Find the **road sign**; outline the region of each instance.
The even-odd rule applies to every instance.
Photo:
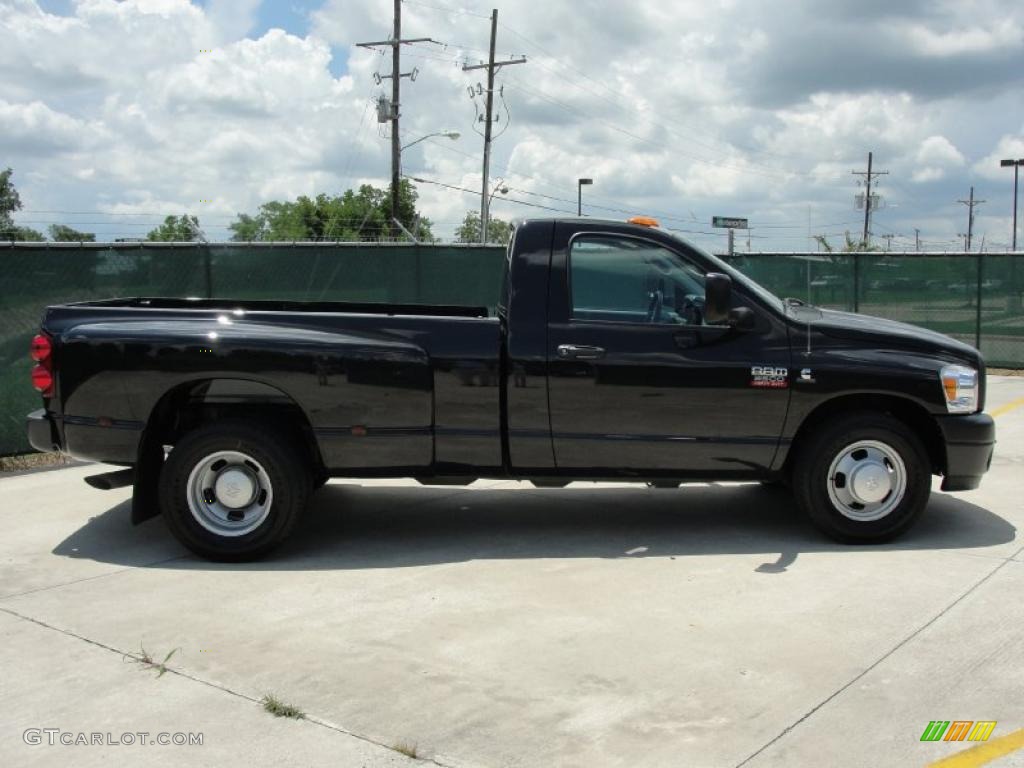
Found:
[[[719,228],[736,229],[748,229],[748,220],[744,218],[713,216],[712,223],[713,227]]]

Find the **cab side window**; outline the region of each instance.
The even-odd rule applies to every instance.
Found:
[[[653,324],[704,325],[704,274],[700,269],[678,254],[650,241],[636,238],[611,235],[582,235],[573,239],[569,252],[571,307],[571,314],[574,319]]]

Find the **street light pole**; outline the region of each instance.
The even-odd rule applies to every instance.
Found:
[[[487,209],[489,214],[494,195],[498,193],[505,195],[509,192],[509,188],[505,186],[504,182],[501,178],[487,197]],[[489,240],[487,231],[484,227],[483,221],[481,221],[481,243],[486,244]],[[489,229],[490,221],[490,216],[488,216],[487,225]]]
[[[1000,167],[1008,167],[1012,166],[1014,169],[1014,185],[1013,210],[1012,251],[1017,251],[1017,221],[1018,199],[1018,185],[1019,169],[1021,165],[1024,165],[1024,158],[1021,159],[1007,159],[1001,160]]]
[[[445,137],[454,141],[460,138],[461,134],[456,131],[442,131],[428,134],[417,139],[401,147],[400,150],[404,151],[410,147],[432,137]]]
[[[582,185],[593,185],[593,178],[578,178],[578,216],[582,216]]]

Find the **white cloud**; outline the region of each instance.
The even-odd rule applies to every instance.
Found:
[[[72,152],[87,148],[96,142],[102,133],[101,127],[54,110],[39,100],[28,103],[11,103],[0,98],[0,150],[13,155]]]
[[[219,33],[219,37],[222,42],[230,42],[249,33],[255,24],[258,10],[262,0],[210,0],[206,10],[206,16]]]
[[[939,135],[928,136],[921,143],[916,156],[917,163],[934,165],[953,166],[959,166],[964,164],[965,160],[962,154],[946,137]]]
[[[925,166],[914,171],[911,178],[916,183],[926,183],[941,180],[945,175],[944,169],[932,166]]]
[[[1024,41],[1024,29],[1013,19],[1006,18],[994,23],[986,28],[978,26],[948,30],[936,31],[925,26],[915,25],[908,30],[907,37],[911,46],[920,53],[932,57],[946,57],[974,53],[984,53],[1006,49],[1019,48]]]
[[[934,135],[928,137],[921,142],[915,157],[917,166],[912,174],[912,180],[916,183],[924,183],[933,182],[943,179],[950,168],[957,168],[964,165],[965,159],[963,155],[946,137],[939,135]]]
[[[995,181],[1006,181],[1014,169],[1001,167],[1000,162],[1004,159],[1024,160],[1024,127],[1019,134],[1002,136],[989,154],[977,161],[973,168],[974,172],[983,177]]]

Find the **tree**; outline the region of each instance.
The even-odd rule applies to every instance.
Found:
[[[849,231],[845,231],[845,242],[840,253],[869,252],[878,252],[882,250],[879,246],[869,244],[862,240],[854,240]],[[816,235],[814,238],[826,253],[831,254],[836,252],[834,248],[828,241],[824,235]]]
[[[240,213],[230,226],[233,241],[263,240],[268,241],[375,241],[389,237],[390,199],[387,191],[368,185],[361,185],[357,191],[349,190],[339,196],[332,196],[322,193],[313,198],[301,196],[292,202],[274,201],[262,204],[256,216]],[[398,217],[402,224],[420,240],[432,240],[431,222],[416,212],[417,192],[407,178],[400,181]],[[409,239],[403,232],[399,239]]]
[[[197,240],[198,218],[193,215],[184,214],[179,217],[171,215],[166,217],[162,224],[148,233],[146,239],[150,241],[179,242],[189,242]]]
[[[42,242],[46,239],[43,234],[33,228],[13,226],[5,229],[0,234],[3,240],[34,242]]]
[[[45,239],[42,234],[31,228],[17,226],[10,215],[22,208],[20,197],[11,180],[13,172],[9,167],[0,173],[0,239],[19,241],[41,241]]]
[[[76,230],[69,226],[60,224],[55,224],[50,226],[49,231],[51,239],[56,242],[95,242],[96,238],[94,233],[83,232]]]
[[[232,232],[231,240],[243,242],[258,241],[266,239],[264,235],[267,223],[265,217],[261,214],[256,217],[241,213],[237,215],[237,220],[229,225]]]
[[[469,243],[479,243],[481,239],[481,220],[479,212],[471,211],[466,214],[463,223],[455,230],[455,235],[458,242]],[[489,217],[487,242],[492,243],[507,244],[511,234],[511,224],[500,219]]]
[[[12,169],[9,167],[0,173],[0,226],[6,229],[12,226],[11,219],[11,214],[16,211],[21,209],[22,205],[20,198],[10,179],[13,173]]]

